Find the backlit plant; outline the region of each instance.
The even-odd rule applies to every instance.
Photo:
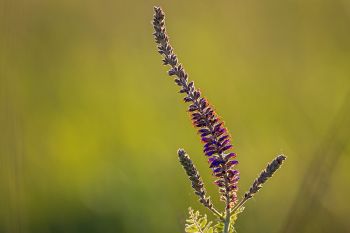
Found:
[[[178,60],[169,41],[165,26],[165,17],[164,13],[160,7],[154,7],[155,12],[153,20],[154,34],[158,49],[163,58],[163,64],[170,66],[168,75],[174,78],[175,83],[180,87],[180,92],[185,95],[183,99],[189,105],[188,110],[190,113],[193,124],[195,126],[203,144],[203,153],[207,157],[209,165],[215,178],[215,183],[218,187],[220,195],[220,200],[225,203],[224,211],[220,211],[215,208],[210,198],[207,194],[202,180],[196,168],[187,153],[182,149],[178,149],[178,155],[180,162],[191,182],[195,193],[199,198],[200,202],[217,217],[217,223],[208,222],[206,215],[202,215],[197,211],[195,212],[189,207],[189,216],[185,228],[185,232],[222,232],[224,233],[235,232],[234,225],[237,215],[243,211],[245,202],[250,199],[259,191],[262,186],[275,172],[281,165],[286,158],[284,155],[278,155],[260,174],[249,189],[239,201],[237,197],[239,173],[236,167],[238,163],[236,159],[236,155],[232,150],[233,146],[227,129],[222,121],[207,100],[195,86],[193,81],[188,81],[188,75]]]

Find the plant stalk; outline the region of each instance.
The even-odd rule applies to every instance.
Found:
[[[230,219],[231,215],[230,208],[230,197],[228,189],[229,185],[228,180],[226,172],[224,176],[225,181],[226,195],[226,214],[224,224],[224,229],[223,233],[227,233],[229,232],[230,224]],[[224,170],[226,171],[226,164]],[[221,156],[222,158],[222,155]]]
[[[213,207],[211,208],[207,208],[210,210],[214,213],[214,215],[218,216],[220,219],[220,220],[225,221],[225,219],[220,212]]]
[[[230,220],[231,214],[229,209],[226,209],[226,217],[224,223],[224,229],[223,233],[229,233],[230,224]]]

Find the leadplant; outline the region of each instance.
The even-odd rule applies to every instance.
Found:
[[[207,100],[195,86],[193,81],[188,81],[188,75],[180,63],[169,42],[169,38],[166,31],[165,24],[165,16],[163,10],[159,7],[154,7],[154,12],[153,24],[155,41],[157,45],[158,51],[163,57],[163,64],[170,66],[168,75],[174,78],[175,83],[180,87],[180,93],[185,94],[184,101],[189,104],[188,110],[190,113],[193,124],[201,138],[203,145],[203,153],[207,157],[209,165],[215,178],[215,183],[218,187],[221,201],[225,202],[225,206],[222,211],[218,211],[214,206],[204,187],[204,184],[197,170],[189,156],[184,149],[179,149],[178,154],[179,160],[192,184],[195,194],[199,197],[199,201],[216,217],[216,224],[212,226],[212,222],[208,222],[206,215],[201,215],[198,211],[194,212],[190,207],[189,212],[189,216],[185,228],[185,232],[204,232],[208,233],[212,232],[223,233],[235,232],[234,224],[237,218],[238,214],[244,210],[244,204],[256,194],[260,190],[262,186],[275,172],[281,165],[286,158],[284,155],[278,155],[260,174],[251,187],[239,201],[237,197],[239,173],[236,167],[238,163],[236,159],[236,153],[232,152],[232,145],[230,135],[223,122]]]

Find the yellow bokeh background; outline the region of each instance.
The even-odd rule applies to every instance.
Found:
[[[246,191],[257,175],[276,154],[284,153],[288,158],[284,166],[247,205],[236,224],[237,231],[243,233],[268,232],[295,233],[318,232],[341,233],[350,232],[348,197],[350,193],[349,183],[350,93],[350,2],[346,0],[266,0],[220,0],[163,1],[79,0],[1,0],[0,6],[0,233],[77,233],[182,232],[189,205],[211,216],[197,201],[186,176],[178,161],[176,151],[180,146],[186,149],[195,163],[215,204],[222,209],[199,138],[191,124],[186,108],[175,84],[167,75],[153,40],[151,23],[154,5],[162,6],[166,14],[168,32],[175,51],[192,79],[214,106],[229,128],[240,164],[240,196]]]

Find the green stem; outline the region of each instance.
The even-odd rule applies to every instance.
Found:
[[[225,172],[224,177],[226,192],[226,215],[224,223],[224,229],[223,233],[227,233],[229,232],[230,224],[230,219],[231,215],[230,208],[230,197],[228,189],[229,185],[228,178],[227,179],[227,175]],[[225,164],[224,169],[226,172],[226,166]],[[222,158],[222,155],[221,156]]]
[[[223,233],[229,233],[230,223],[230,218],[231,214],[229,209],[227,207],[226,212],[226,217],[224,223],[224,229]]]
[[[213,207],[209,208],[209,210],[210,210],[215,214],[213,215],[217,215],[220,219],[220,220],[224,221],[225,219],[220,212]]]

